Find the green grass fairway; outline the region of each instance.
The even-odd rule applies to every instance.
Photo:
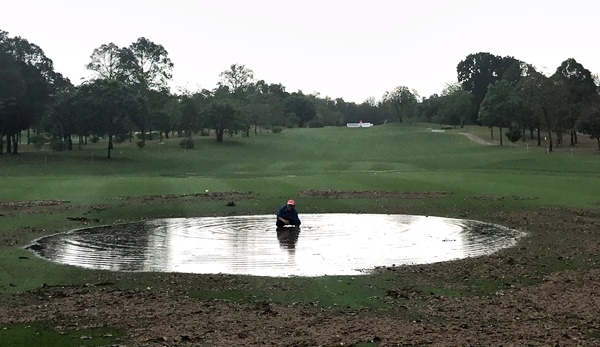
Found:
[[[106,198],[128,195],[177,194],[211,191],[252,191],[267,199],[260,207],[272,210],[275,200],[294,195],[305,189],[446,191],[454,193],[454,199],[476,195],[517,196],[536,199],[539,205],[560,205],[590,207],[600,201],[593,188],[598,186],[597,178],[600,171],[600,156],[591,149],[577,148],[574,156],[569,148],[559,148],[549,155],[531,142],[531,147],[491,146],[476,145],[458,132],[432,133],[426,125],[399,126],[391,125],[362,129],[336,128],[287,130],[280,134],[265,133],[249,138],[226,138],[225,143],[219,144],[211,137],[196,138],[196,149],[184,151],[178,147],[179,139],[169,139],[163,145],[154,140],[141,150],[131,143],[117,144],[111,160],[105,159],[104,144],[89,145],[80,150],[58,153],[32,150],[24,146],[20,156],[5,155],[0,159],[3,187],[0,201],[51,199],[68,200],[76,204],[90,204],[102,202]],[[300,207],[309,208],[301,202]]]

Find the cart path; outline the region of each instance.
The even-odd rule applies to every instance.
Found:
[[[492,145],[494,144],[481,138],[473,134],[469,133],[459,133],[469,138],[472,141],[479,144],[484,145]]]

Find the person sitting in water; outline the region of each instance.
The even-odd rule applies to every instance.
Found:
[[[290,199],[285,206],[284,204],[278,211],[277,214],[276,226],[279,228],[286,226],[292,226],[299,227],[301,223],[296,210],[295,209],[295,201]]]

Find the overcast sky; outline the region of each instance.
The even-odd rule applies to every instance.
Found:
[[[551,74],[567,58],[574,58],[593,73],[600,73],[600,47],[598,41],[600,30],[600,0],[543,1],[525,0],[481,1],[469,0],[309,0],[297,1],[275,0],[106,0],[102,1],[74,0],[6,0],[0,8],[0,29],[39,45],[54,63],[55,69],[77,84],[90,73],[84,69],[94,48],[112,41],[120,47],[127,46],[142,36],[165,47],[174,65],[172,87],[184,87],[191,90],[215,88],[220,73],[236,62],[254,70],[255,78],[284,85],[287,91],[319,92],[322,96],[341,97],[348,101],[362,102],[369,97],[380,99],[384,92],[401,85],[414,89],[422,96],[440,93],[446,84],[456,82],[456,65],[470,53],[485,52],[503,56],[511,55]]]

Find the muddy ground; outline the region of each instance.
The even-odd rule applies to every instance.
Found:
[[[121,346],[346,346],[372,340],[385,346],[600,346],[600,211],[542,208],[504,212],[499,208],[480,216],[477,211],[459,211],[471,217],[527,231],[529,235],[515,247],[489,256],[428,265],[379,268],[373,279],[372,287],[382,286],[380,278],[385,278],[386,294],[378,299],[386,304],[384,308],[370,307],[359,309],[338,306],[326,307],[310,302],[284,304],[266,300],[236,302],[224,300],[190,298],[189,294],[198,282],[208,283],[215,289],[250,291],[265,288],[253,288],[251,282],[232,276],[202,276],[183,274],[156,274],[156,282],[167,283],[152,289],[124,290],[119,284],[127,274],[104,274],[93,283],[80,287],[45,287],[34,291],[15,294],[0,304],[0,324],[27,322],[49,322],[58,331],[86,326],[93,327],[107,326],[121,328],[125,333]],[[323,198],[370,198],[382,192],[321,192]],[[268,285],[279,290],[303,290],[293,287],[281,288],[274,278]],[[474,199],[504,201],[513,197],[474,197]],[[159,197],[151,199],[156,204],[162,199],[183,199],[188,197]],[[392,209],[388,213],[409,213],[403,205],[397,212]],[[50,205],[69,208],[65,201]],[[306,196],[319,196],[317,191],[306,191]],[[233,199],[220,196],[225,202]]]

